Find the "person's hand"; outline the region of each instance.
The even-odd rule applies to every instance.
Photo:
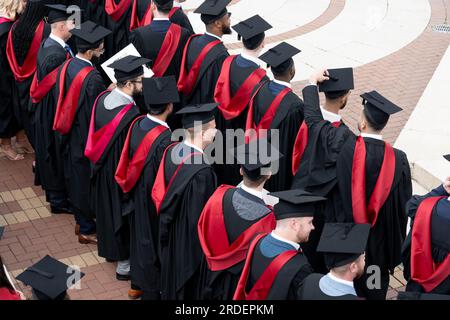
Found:
[[[447,177],[443,184],[443,186],[446,192],[450,195],[450,177]]]
[[[324,81],[329,80],[329,74],[327,69],[322,69],[322,70],[315,72],[310,78],[310,84],[315,85],[319,84],[317,83],[321,83]]]
[[[108,90],[112,91],[113,90],[117,87],[116,83],[111,83],[108,88]]]

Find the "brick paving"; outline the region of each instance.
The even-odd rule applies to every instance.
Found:
[[[52,215],[49,210],[49,206],[41,189],[33,185],[33,175],[31,171],[32,155],[26,155],[26,160],[14,162],[9,161],[0,155],[0,225],[5,227],[5,233],[0,243],[0,253],[10,272],[15,277],[24,269],[48,254],[69,265],[79,265],[86,276],[82,279],[80,290],[68,290],[70,299],[127,299],[128,282],[120,282],[115,279],[115,265],[107,262],[97,255],[96,246],[78,244],[77,238],[74,234],[74,220],[72,215]],[[395,140],[408,119],[450,42],[450,35],[432,32],[430,27],[444,22],[450,12],[448,0],[429,0],[432,8],[432,15],[428,26],[421,36],[402,49],[384,58],[362,66],[355,69],[356,88],[344,113],[344,118],[353,130],[359,114],[361,100],[358,95],[364,91],[375,89],[381,92],[404,108],[403,112],[393,117],[384,133],[385,138],[391,142]],[[306,25],[282,34],[268,38],[268,42],[284,40],[309,32],[329,22],[340,13],[345,4],[345,0],[331,1],[329,8],[318,18]],[[405,281],[399,267],[391,278],[388,299],[395,299],[398,293],[404,290]],[[30,298],[30,288],[16,281],[17,286]],[[304,85],[304,82],[294,83],[294,88],[299,94]]]

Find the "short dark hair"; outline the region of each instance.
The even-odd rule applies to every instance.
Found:
[[[261,168],[254,170],[249,170],[247,169],[243,166],[240,167],[243,169],[243,177],[248,180],[252,183],[256,185],[258,185],[262,183],[267,177],[266,175],[262,175],[261,172]]]
[[[364,116],[370,128],[374,129],[373,130],[378,132],[383,130],[386,126],[388,122],[389,118],[387,116],[386,120],[382,123],[378,123],[375,121],[373,119],[365,107],[363,110],[363,112]]]
[[[292,58],[289,59],[278,66],[277,67],[273,67],[272,65],[271,69],[274,76],[282,76],[287,75],[290,70],[294,67],[294,62]]]
[[[170,1],[165,4],[160,4],[155,1],[153,1],[156,6],[157,10],[165,14],[169,14],[173,6],[173,1]]]
[[[260,46],[263,42],[265,38],[265,33],[260,33],[253,37],[246,39],[242,39],[243,44],[246,49],[250,50],[254,50]]]
[[[327,99],[330,100],[335,100],[342,97],[346,95],[351,91],[349,90],[342,90],[340,91],[334,91],[326,92],[324,93]]]
[[[155,104],[147,105],[145,106],[145,110],[151,115],[160,115],[162,114],[166,111],[169,104],[169,103],[165,104]]]

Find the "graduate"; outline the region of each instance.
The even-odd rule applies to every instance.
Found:
[[[268,139],[271,139],[272,130],[277,130],[277,141],[280,151],[285,156],[280,160],[278,173],[271,178],[267,185],[267,189],[272,192],[286,190],[291,188],[293,176],[291,172],[292,157],[295,135],[298,131],[303,121],[303,101],[292,91],[291,82],[295,74],[295,65],[292,57],[301,51],[287,43],[283,42],[262,55],[260,59],[270,65],[274,79],[270,81],[265,82],[258,87],[250,102],[249,110],[246,125],[247,134],[250,139],[260,136],[268,135]]]
[[[206,25],[206,30],[205,34],[198,34],[190,37],[184,49],[178,85],[179,91],[182,95],[183,105],[213,103],[215,86],[219,77],[223,62],[229,55],[222,41],[223,35],[232,33],[230,26],[230,18],[231,14],[227,11],[226,7],[232,0],[206,0],[196,9],[195,13],[200,13],[202,22]]]
[[[271,176],[271,164],[281,156],[277,152],[266,140],[254,141],[250,144],[243,144],[237,148],[236,155],[241,167],[241,173],[243,180],[239,187],[227,185],[221,185],[214,193],[208,201],[203,210],[198,225],[198,231],[200,242],[210,270],[207,286],[202,299],[213,300],[232,300],[244,263],[250,242],[258,233],[270,233],[275,227],[275,218],[272,207],[270,207],[267,198],[268,191],[264,190],[264,186]]]
[[[402,253],[402,259],[404,267],[404,275],[408,282],[406,289],[407,292],[427,293],[450,295],[450,241],[449,237],[450,231],[450,177],[445,180],[443,184],[424,196],[415,195],[407,202],[407,213],[411,220],[411,230],[403,246]],[[446,159],[450,162],[450,155],[446,155]]]
[[[174,23],[178,24],[182,27],[188,30],[191,34],[195,33],[193,28],[187,15],[184,11],[181,4],[187,0],[174,0],[173,3],[173,7],[169,15],[170,20]]]
[[[137,118],[131,126],[126,139],[115,175],[115,179],[123,191],[134,202],[134,210],[129,214],[130,232],[130,262],[131,288],[127,295],[132,299],[155,300],[160,299],[160,279],[161,273],[158,238],[159,230],[159,217],[150,195],[153,187],[159,165],[165,149],[171,144],[171,132],[166,121],[173,110],[173,104],[179,102],[179,98],[175,76],[158,78],[143,79],[144,106],[148,115]]]
[[[367,266],[376,265],[381,269],[381,289],[369,289],[366,280],[371,275],[366,273],[355,282],[358,294],[370,299],[385,299],[389,282],[389,273],[393,273],[396,266],[401,263],[401,248],[406,235],[407,218],[406,214],[406,202],[411,198],[412,190],[410,169],[407,157],[405,153],[392,147],[389,143],[383,141],[381,132],[388,122],[391,115],[403,110],[374,90],[360,95],[363,99],[363,107],[358,125],[360,133],[358,137],[352,136],[345,142],[337,159],[336,165],[337,181],[344,211],[336,211],[335,221],[340,222],[370,223],[372,226],[368,242],[366,256]]]
[[[37,68],[30,89],[30,96],[33,104],[34,116],[34,134],[36,158],[35,184],[42,186],[46,194],[46,199],[50,204],[52,213],[71,213],[70,203],[67,198],[67,194],[63,168],[63,156],[58,148],[53,126],[57,103],[55,96],[56,86],[56,80],[59,68],[68,58],[73,58],[74,54],[67,42],[73,34],[69,33],[75,26],[74,20],[69,20],[70,16],[67,12],[67,7],[63,5],[46,5],[50,10],[48,14],[48,22],[51,26],[51,35],[40,44],[37,59]]]
[[[44,5],[42,1],[28,1],[22,14],[13,26],[9,34],[7,44],[7,55],[15,80],[13,88],[14,94],[14,108],[16,117],[21,125],[24,129],[26,136],[19,145],[23,152],[28,153],[33,152],[34,138],[33,111],[30,107],[30,86],[36,70],[38,52],[41,42],[49,36],[50,32],[50,25],[44,22],[44,17],[47,13],[47,9]],[[27,141],[27,137],[31,145]]]
[[[112,34],[105,39],[105,59],[108,59],[129,44],[129,40],[132,6],[135,1],[133,0],[105,0],[104,6],[106,14],[106,22],[105,27],[111,30]]]
[[[292,188],[304,188],[309,191],[327,197],[327,201],[314,217],[314,224],[316,228],[311,234],[310,241],[303,247],[304,251],[315,271],[324,274],[328,272],[322,254],[316,250],[325,221],[327,216],[335,217],[335,212],[342,212],[343,210],[338,188],[336,184],[336,160],[344,142],[350,137],[354,135],[348,127],[342,123],[341,119],[337,112],[345,107],[350,90],[354,87],[353,72],[351,68],[326,70],[329,76],[323,76],[323,72],[319,73],[321,80],[319,87],[326,95],[326,107],[320,107],[317,86],[307,86],[303,91],[305,105],[304,110],[304,121],[298,132],[294,145],[292,161],[294,178],[292,184]],[[335,222],[333,217],[327,222]],[[337,96],[342,98],[331,99]],[[314,84],[314,79],[309,80]],[[317,77],[313,74],[312,78]]]
[[[109,66],[114,69],[114,75],[117,81],[116,88],[111,91],[105,91],[98,96],[92,110],[88,139],[86,144],[85,155],[90,161],[92,168],[90,182],[90,199],[92,211],[96,216],[98,247],[98,255],[110,261],[117,261],[116,276],[118,280],[128,281],[130,277],[129,248],[129,225],[122,204],[123,193],[120,187],[116,182],[114,177],[130,125],[139,114],[139,109],[134,102],[132,96],[140,85],[144,71],[142,65],[149,63],[148,59],[130,56],[125,56]]]
[[[214,110],[218,105],[214,103],[200,105],[188,106],[177,112],[183,115],[182,121],[185,132],[185,138],[183,142],[173,144],[166,149],[160,164],[152,191],[152,196],[160,221],[159,240],[161,259],[161,293],[164,300],[173,300],[200,299],[202,294],[205,281],[201,276],[205,274],[203,270],[206,266],[197,231],[198,221],[204,206],[217,187],[216,176],[205,155],[203,150],[212,143],[216,133],[214,115]]]
[[[76,56],[63,63],[57,74],[55,96],[57,97],[56,104],[56,110],[52,129],[57,132],[59,147],[63,156],[64,164],[64,175],[68,193],[75,219],[80,228],[78,236],[78,241],[83,244],[92,243],[96,244],[94,214],[90,206],[90,162],[84,155],[89,130],[92,108],[97,97],[105,88],[102,78],[92,62],[99,58],[104,51],[104,39],[111,31],[90,21],[80,24],[80,29],[74,29],[70,32],[74,35],[78,52]]]
[[[279,202],[274,207],[274,212],[276,219],[276,228],[270,233],[263,233],[254,238],[250,246],[243,270],[234,295],[233,300],[290,300],[299,299],[298,290],[303,280],[314,271],[311,267],[301,249],[301,244],[307,242],[310,233],[314,228],[312,221],[315,211],[315,203],[325,200],[325,198],[311,194],[303,190],[296,189],[269,194],[279,198]]]
[[[246,121],[248,109],[247,107],[255,89],[261,82],[268,81],[265,70],[261,67],[264,62],[257,58],[265,45],[265,31],[272,29],[271,25],[258,15],[256,15],[232,27],[238,34],[239,41],[241,37],[244,47],[241,54],[227,57],[224,62],[214,92],[214,99],[219,104],[218,113],[216,117],[217,127],[221,132],[224,138],[224,156],[226,156],[226,150],[227,146],[232,146],[235,138],[234,135],[226,135],[226,130],[245,130]],[[224,183],[232,185],[236,185],[240,180],[239,165],[233,165],[228,163],[224,157],[223,164],[215,166],[218,177],[219,183]],[[239,145],[245,141],[238,141]]]
[[[365,269],[365,250],[370,230],[370,224],[338,223],[327,223],[324,227],[317,250],[324,253],[326,264],[330,271],[325,275],[316,273],[312,274],[305,279],[299,291],[300,300],[359,300],[354,287],[354,279],[361,277]]]

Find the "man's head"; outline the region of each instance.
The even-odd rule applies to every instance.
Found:
[[[117,88],[127,94],[131,96],[136,100],[138,98],[142,95],[143,86],[142,82],[143,82],[144,69],[143,66],[151,61],[144,58],[133,56],[127,56],[122,58],[107,66],[114,69],[114,74],[117,81]]]
[[[354,87],[353,68],[341,68],[339,69],[328,69],[328,75],[329,79],[319,84],[319,91],[324,92],[326,99],[326,105],[330,106],[337,106],[340,110],[344,109],[347,104],[350,93]]]
[[[205,149],[209,145],[213,143],[215,136],[217,132],[215,119],[214,119],[206,123],[199,122],[199,124],[192,127],[186,129],[188,139],[193,142],[197,145],[201,146],[202,149]]]
[[[347,279],[352,280],[360,278],[364,273],[365,267],[365,253],[360,255],[357,259],[351,262],[341,266],[331,268],[330,271],[331,271],[340,278],[343,279]]]
[[[111,31],[91,21],[87,21],[80,25],[80,28],[71,30],[71,33],[75,36],[75,40],[78,52],[82,54],[84,58],[90,60],[94,62],[98,60],[105,51],[104,46],[104,38],[109,35]]]
[[[226,7],[232,0],[206,0],[194,11],[201,14],[201,19],[206,26],[207,31],[219,35],[232,34],[231,27],[231,18],[230,20],[231,13],[228,12]]]
[[[301,52],[300,50],[292,46],[285,42],[283,42],[273,48],[269,49],[267,52],[260,56],[260,59],[267,63],[271,68],[273,74],[275,78],[282,81],[289,82],[294,78],[296,70],[294,61],[292,57]]]
[[[163,15],[168,15],[170,12],[173,6],[173,0],[153,0],[151,4],[151,10],[154,12],[158,11],[157,12]]]
[[[313,217],[295,217],[279,220],[277,220],[276,226],[276,230],[282,234],[287,238],[292,241],[298,243],[303,243],[308,242],[311,231],[315,230],[313,223]]]
[[[238,40],[242,39],[244,47],[248,50],[259,52],[264,48],[265,44],[265,32],[273,27],[261,17],[258,14],[252,17],[243,21],[232,27],[236,31],[238,35]]]
[[[72,15],[74,13],[70,11],[65,5],[57,4],[52,5],[46,5],[49,9],[48,18],[48,23],[51,24],[51,32],[56,36],[64,40],[65,41],[69,40],[72,35],[70,31],[75,28],[75,21]]]
[[[149,115],[166,118],[173,112],[173,104],[179,102],[179,97],[176,79],[173,75],[166,77],[155,77],[143,79],[144,107]]]

